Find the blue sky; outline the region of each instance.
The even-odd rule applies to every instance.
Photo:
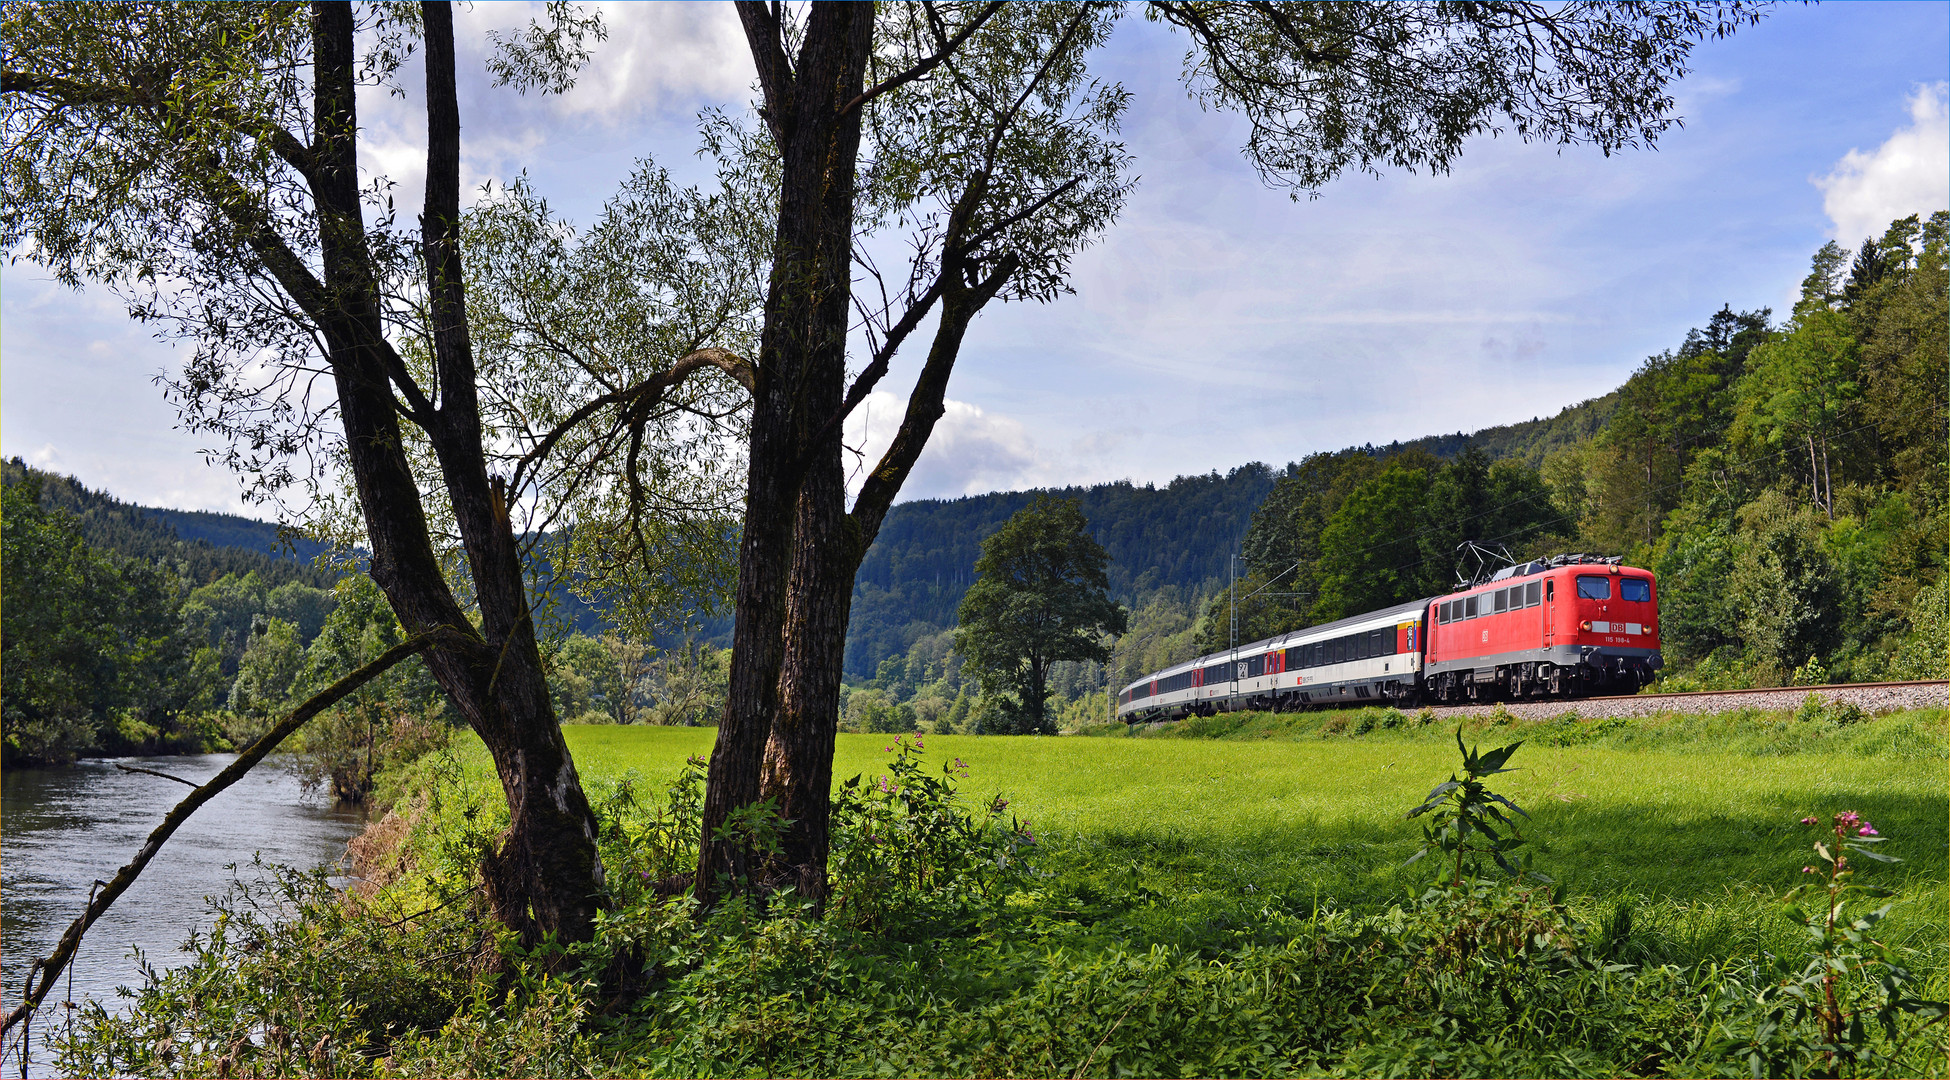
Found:
[[[1128,18],[1093,67],[1134,92],[1124,134],[1142,179],[1118,224],[1075,263],[1074,294],[1047,305],[993,305],[972,328],[950,392],[950,409],[905,494],[914,498],[1124,478],[1154,482],[1258,460],[1279,464],[1322,450],[1528,419],[1605,392],[1721,306],[1787,308],[1815,248],[1832,237],[1851,247],[1896,216],[1950,205],[1950,146],[1943,95],[1950,66],[1950,3],[1857,4],[1786,8],[1729,40],[1701,44],[1677,96],[1684,121],[1653,150],[1612,156],[1479,138],[1449,176],[1346,177],[1300,203],[1262,186],[1240,156],[1241,124],[1188,102],[1178,78],[1183,39]],[[233,477],[204,463],[151,380],[180,362],[178,350],[129,323],[115,298],[96,288],[72,294],[21,262],[0,270],[0,451],[151,505],[242,511]],[[612,31],[576,91],[564,99],[517,98],[477,77],[463,91],[465,169],[472,182],[528,171],[540,191],[569,216],[586,222],[643,153],[690,173],[697,109],[745,102],[752,69],[728,7],[672,4],[605,8]],[[366,100],[367,166],[397,179],[403,205],[416,205],[422,119],[412,98]],[[900,364],[850,435],[868,455],[884,443],[919,358]],[[518,6],[481,4],[463,18],[463,60],[480,57],[486,28],[525,20]]]

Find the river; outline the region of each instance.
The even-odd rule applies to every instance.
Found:
[[[46,956],[86,903],[91,882],[110,879],[189,788],[153,776],[121,772],[115,763],[151,768],[200,784],[217,774],[235,755],[86,760],[60,769],[8,769],[0,781],[0,1001],[8,1010],[18,1004],[26,972],[34,960]],[[185,962],[179,947],[193,929],[209,926],[205,897],[224,893],[236,873],[250,875],[252,857],[305,868],[338,862],[347,841],[364,827],[364,815],[303,792],[298,776],[280,761],[267,761],[195,813],[177,832],[136,883],[88,933],[71,968],[73,999],[93,998],[115,1008],[117,986],[141,984],[131,948],[140,948],[152,964],[162,969]],[[28,1075],[52,1075],[48,1053],[37,1048]],[[36,1043],[63,1010],[44,1007],[35,1028]],[[68,990],[66,976],[46,1001],[51,1007]],[[19,1059],[12,1056],[4,1066],[8,1075],[18,1075]]]

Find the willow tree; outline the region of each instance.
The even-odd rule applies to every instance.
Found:
[[[947,385],[974,317],[991,301],[1049,301],[1066,291],[1070,259],[1112,222],[1131,186],[1128,156],[1113,137],[1127,99],[1122,87],[1092,81],[1082,60],[1109,35],[1116,9],[1106,4],[967,5],[945,17],[925,3],[883,6],[870,71],[888,91],[866,110],[859,232],[900,237],[909,257],[903,273],[889,274],[862,255],[859,272],[878,287],[854,303],[869,349],[848,383],[823,382],[817,402],[827,421],[808,457],[792,523],[792,558],[783,629],[779,706],[767,733],[758,791],[790,822],[768,879],[816,899],[825,895],[828,809],[845,635],[856,571],[944,411]],[[892,443],[878,460],[867,464],[850,509],[838,427],[886,376],[898,351],[931,315],[937,321]],[[925,77],[891,85],[936,61]]]
[[[426,665],[490,752],[510,810],[510,823],[482,870],[495,913],[529,939],[588,937],[604,885],[593,816],[551,705],[522,559],[526,516],[556,490],[591,486],[590,463],[618,445],[631,452],[620,482],[627,512],[645,511],[643,463],[657,460],[660,421],[702,371],[742,377],[744,364],[710,335],[738,336],[739,320],[730,317],[657,339],[617,337],[580,379],[557,380],[585,398],[523,430],[502,420],[525,404],[500,374],[523,339],[505,320],[491,320],[482,352],[470,317],[459,181],[460,134],[452,12],[447,4],[7,4],[0,11],[0,92],[6,103],[1,242],[69,284],[104,283],[127,301],[131,314],[194,346],[171,390],[190,428],[219,436],[221,455],[249,479],[253,496],[276,500],[306,481],[348,477],[371,572],[407,633],[438,632]],[[361,179],[359,87],[390,83],[412,50],[423,49],[427,122],[425,202],[414,228],[395,222],[388,181]],[[549,23],[509,39],[494,61],[504,82],[563,90],[599,27],[554,4]]]
[[[1125,7],[1088,4],[1076,35],[1050,34],[1067,15],[1053,10],[1040,21],[990,3],[822,4],[805,9],[741,0],[737,9],[759,77],[762,116],[780,162],[778,215],[760,351],[756,358],[745,527],[741,542],[731,687],[711,764],[699,885],[708,896],[720,880],[766,881],[824,892],[825,815],[847,606],[857,562],[926,443],[970,321],[1040,259],[1061,273],[1067,251],[1108,224],[1123,188],[1054,164],[1019,189],[967,164],[930,177],[944,212],[922,228],[935,243],[916,260],[910,303],[868,307],[889,312],[856,378],[845,363],[850,291],[847,256],[860,219],[862,128],[906,93],[919,94],[945,123],[924,129],[954,145],[959,162],[979,161],[991,136],[1000,148],[1074,121],[1061,107],[1024,115],[1027,104],[1086,85],[1083,57]],[[1308,193],[1350,170],[1377,174],[1388,168],[1445,172],[1474,135],[1512,133],[1526,141],[1593,145],[1607,154],[1652,143],[1677,120],[1670,91],[1696,43],[1755,21],[1763,5],[1747,3],[1405,3],[1366,5],[1248,0],[1156,0],[1144,12],[1188,36],[1183,75],[1192,94],[1209,107],[1238,111],[1251,123],[1244,153],[1268,183]],[[869,470],[858,502],[847,510],[842,471],[842,426],[906,338],[937,305],[940,322],[891,450]],[[1065,240],[1020,248],[969,222],[1038,218],[1036,198],[1060,199],[1088,188],[1119,193],[1093,212],[1059,211],[1038,219],[1080,231]],[[784,857],[764,868],[720,830],[728,814],[766,798],[794,821]]]

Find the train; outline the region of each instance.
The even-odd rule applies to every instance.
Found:
[[[1228,711],[1255,710],[1283,711],[1321,706],[1452,704],[1637,692],[1661,669],[1657,580],[1650,570],[1624,565],[1618,557],[1566,554],[1507,566],[1452,593],[1407,602],[1205,655],[1152,673],[1124,687],[1118,697],[1117,717],[1130,724]]]

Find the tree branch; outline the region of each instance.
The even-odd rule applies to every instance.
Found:
[[[169,780],[194,788],[198,787],[197,783],[173,775],[146,768],[126,765],[118,762],[114,764],[118,770],[132,774],[145,774]]]
[[[829,431],[834,423],[841,422],[860,404],[878,382],[888,371],[892,357],[904,341],[925,317],[943,291],[944,283],[942,276],[938,275],[918,299],[907,308],[894,326],[890,327],[868,366],[863,370],[850,388],[836,419],[828,422],[826,427]]]
[[[646,409],[698,370],[708,367],[715,367],[725,372],[750,393],[755,389],[755,370],[749,361],[721,348],[707,347],[690,352],[665,371],[624,389],[600,396],[583,405],[545,435],[537,446],[517,461],[511,482],[511,490],[520,490],[526,473],[553,449],[554,445],[571,430],[605,408],[621,405],[632,411]]]
[[[770,8],[760,0],[737,0],[736,7],[755,63],[765,101],[761,114],[779,145],[784,146],[789,117],[784,113],[790,101],[793,78],[789,59],[784,52],[782,37],[782,13],[776,5]]]
[[[993,0],[952,38],[941,46],[938,51],[906,70],[879,83],[863,92],[841,108],[836,115],[845,116],[879,96],[924,76],[944,62],[983,24],[1003,7],[1003,0]]]
[[[910,396],[906,413],[892,443],[864,482],[850,516],[857,525],[862,551],[872,543],[887,512],[924,449],[936,423],[945,411],[945,395],[969,322],[1004,285],[1020,266],[1020,259],[1012,253],[1004,257],[992,273],[972,288],[957,288],[946,302],[933,346]],[[942,278],[953,274],[958,282],[963,268],[943,266]]]
[[[315,324],[322,323],[330,314],[326,288],[282,238],[265,221],[234,179],[227,176],[211,181],[218,188],[208,196],[224,216],[242,231],[246,242],[288,295]],[[396,351],[383,338],[370,343],[379,354],[390,378],[407,400],[403,404],[395,402],[404,416],[426,429],[433,421],[435,410]]]
[[[445,628],[416,634],[307,700],[218,774],[183,799],[153,831],[132,860],[92,898],[83,914],[72,923],[50,956],[32,963],[21,1003],[0,1024],[1,1035],[32,1015],[73,957],[85,933],[134,882],[179,827],[201,806],[238,781],[300,726],[401,661],[430,647],[439,638],[458,631]]]
[[[95,105],[153,109],[167,107],[167,101],[129,87],[96,84],[36,73],[10,70],[0,73],[0,94],[27,94],[49,98],[58,105],[75,106]],[[287,130],[275,124],[253,124],[233,109],[211,101],[206,107],[230,127],[264,143],[281,159],[309,180],[315,165],[315,159],[309,148]]]

